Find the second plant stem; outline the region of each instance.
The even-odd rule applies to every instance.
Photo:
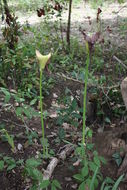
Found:
[[[87,110],[86,106],[87,92],[88,77],[89,71],[89,67],[90,59],[89,48],[88,43],[86,43],[87,57],[86,63],[85,76],[84,84],[85,84],[84,88],[83,101],[83,132],[82,143],[85,144],[85,140],[86,130],[86,108]]]
[[[44,125],[43,114],[43,103],[42,90],[42,70],[40,70],[40,102],[41,116],[41,120],[42,134],[42,139],[43,143],[42,141],[43,147],[43,153],[45,156],[45,141],[44,143],[45,135]]]

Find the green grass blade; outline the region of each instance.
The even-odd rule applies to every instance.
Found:
[[[112,189],[113,190],[117,190],[118,187],[121,181],[123,180],[124,174],[120,176],[115,183]]]

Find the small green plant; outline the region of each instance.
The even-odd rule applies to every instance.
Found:
[[[110,178],[108,177],[106,177],[106,178],[103,182],[101,186],[100,190],[117,190],[120,183],[121,182],[123,181],[124,175],[125,174],[122,175],[118,178],[116,182]]]
[[[75,127],[78,127],[79,125],[79,119],[81,119],[80,110],[82,109],[78,107],[78,103],[77,103],[76,99],[72,99],[72,98],[68,92],[65,97],[64,95],[62,102],[64,105],[64,107],[62,108],[58,108],[57,110],[58,116],[57,121],[57,125],[61,126],[63,123],[67,123]]]
[[[11,157],[5,156],[1,154],[0,157],[0,171],[3,171],[5,168],[7,172],[17,167],[17,165],[22,165],[23,163],[23,159],[21,159],[17,161],[15,161],[15,159]]]
[[[80,185],[79,184],[78,190],[84,190],[84,188],[89,188],[87,189],[93,190],[97,188],[100,181],[102,181],[102,176],[100,172],[101,163],[105,163],[105,162],[104,158],[98,155],[97,151],[94,151],[93,154],[93,160],[89,159],[89,154],[87,157],[86,149],[85,151],[84,145],[80,144],[82,145],[76,149],[76,154],[80,157],[81,161],[81,165],[82,167],[80,173],[74,175],[73,177],[78,181]]]
[[[36,56],[39,62],[40,72],[40,102],[41,116],[41,121],[42,133],[42,137],[43,143],[42,141],[43,145],[43,153],[45,156],[45,150],[46,152],[45,145],[45,132],[44,127],[43,112],[43,106],[42,91],[42,77],[43,71],[46,66],[46,65],[49,61],[51,57],[51,53],[45,56],[44,56],[41,54],[40,53],[37,49],[36,51]]]
[[[31,145],[33,144],[33,140],[36,139],[38,139],[39,138],[37,133],[34,131],[25,130],[27,131],[25,132],[28,140],[28,144]]]
[[[10,134],[6,131],[8,130],[3,129],[1,131],[0,129],[0,133],[3,134],[1,135],[5,137],[11,147],[12,152],[15,152],[15,147],[13,137],[9,135]]]
[[[31,159],[27,159],[25,163],[24,170],[24,175],[31,178],[32,180],[32,187],[29,189],[34,190],[39,189],[43,189],[48,190],[46,189],[50,186],[52,190],[62,189],[61,188],[61,186],[57,180],[54,180],[56,179],[49,181],[51,180],[43,180],[43,176],[42,172],[37,168],[40,167],[42,164],[42,160],[33,158],[29,158]]]
[[[115,161],[118,167],[119,167],[122,162],[122,157],[121,157],[119,152],[117,152],[113,154],[112,157]]]

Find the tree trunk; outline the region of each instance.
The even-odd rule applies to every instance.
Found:
[[[67,32],[67,41],[69,49],[70,49],[70,33],[71,19],[72,5],[72,0],[69,0],[69,10],[68,19]]]
[[[4,6],[5,15],[6,13],[10,14],[9,6],[8,5],[7,0],[3,0]]]

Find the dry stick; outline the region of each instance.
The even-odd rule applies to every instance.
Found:
[[[85,83],[83,82],[73,78],[69,77],[62,73],[61,74],[57,73],[56,75],[64,78],[68,80],[69,80],[79,83],[83,85]],[[95,85],[90,84],[91,87],[96,87],[100,89],[109,89],[110,90],[114,88],[117,88],[121,85],[119,84],[111,86],[107,86],[107,87]]]
[[[127,7],[127,4],[123,5],[117,12],[114,12],[117,14],[123,9]]]
[[[115,60],[120,64],[127,70],[127,66],[118,58],[115,56],[113,56],[114,61]]]
[[[57,73],[57,76],[63,77],[64,78],[68,80],[69,80],[82,84],[84,84],[84,82],[78,80],[67,76],[62,73],[61,74]]]
[[[67,145],[63,151],[58,155],[58,158],[54,157],[51,159],[51,161],[47,167],[47,168],[44,172],[43,176],[43,180],[49,180],[50,179],[55,168],[60,161],[61,160],[63,160],[64,161],[68,155],[69,156],[74,150],[74,146],[70,145]]]
[[[32,129],[29,128],[25,122],[24,121],[24,125],[20,124],[22,125],[16,123],[16,122],[13,121],[8,119],[9,120],[3,119],[2,120],[2,121],[13,124],[16,126],[21,127],[23,127],[28,130],[32,132]]]

